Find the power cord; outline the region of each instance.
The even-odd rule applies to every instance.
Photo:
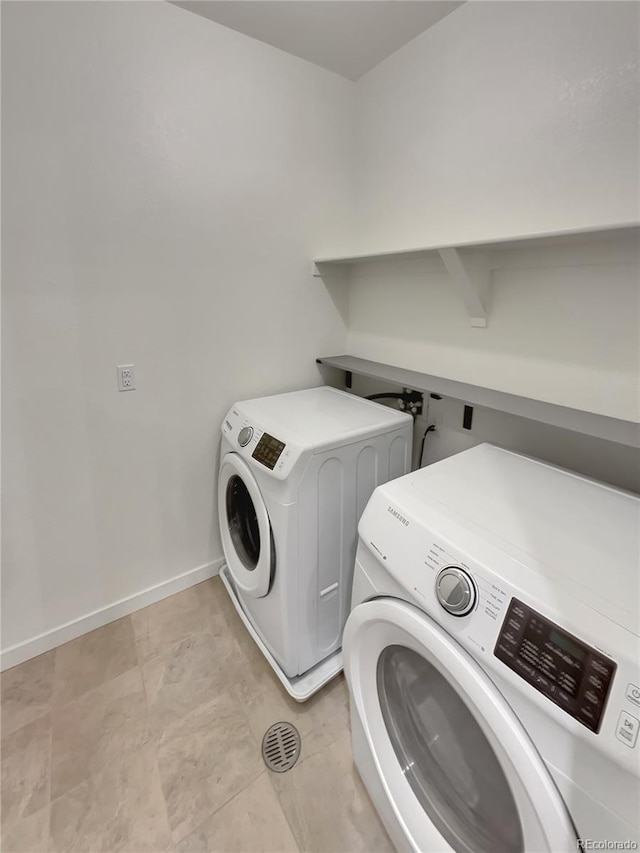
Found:
[[[418,463],[418,468],[422,468],[423,456],[424,454],[425,440],[428,433],[436,431],[436,426],[433,424],[431,424],[426,427],[422,437],[420,453]]]

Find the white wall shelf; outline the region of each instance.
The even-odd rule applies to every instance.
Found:
[[[415,247],[368,253],[317,258],[312,264],[312,276],[324,279],[332,279],[337,271],[343,271],[353,264],[380,261],[419,259],[438,255],[450,277],[452,284],[458,291],[465,305],[472,326],[485,327],[487,323],[491,284],[491,272],[494,253],[501,250],[556,247],[593,241],[608,242],[625,237],[640,239],[640,225],[636,221],[602,226],[543,232],[473,242]]]
[[[482,387],[347,355],[320,357],[316,363],[401,386],[437,394],[469,404],[504,412],[635,448],[640,448],[640,424],[513,394]]]

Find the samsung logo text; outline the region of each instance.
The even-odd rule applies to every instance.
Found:
[[[409,526],[409,521],[396,510],[392,506],[388,506],[388,511],[399,521],[406,526]]]

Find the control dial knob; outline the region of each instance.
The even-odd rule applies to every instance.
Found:
[[[436,592],[439,603],[448,613],[459,617],[467,615],[473,609],[477,598],[476,587],[470,575],[464,570],[455,566],[448,566],[441,570],[436,579]]]
[[[245,447],[251,440],[253,436],[253,428],[250,426],[244,426],[240,431],[238,435],[238,443],[241,447]]]

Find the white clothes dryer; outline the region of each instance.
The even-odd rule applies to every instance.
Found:
[[[375,491],[360,521],[352,606],[344,637],[344,668],[349,688],[355,764],[397,849],[425,853],[507,853],[593,849],[637,849],[639,838],[640,772],[638,730],[640,726],[639,559],[640,498],[486,443],[382,486]]]
[[[243,621],[290,694],[302,702],[342,669],[342,634],[349,607],[359,518],[375,486],[410,471],[413,421],[407,414],[326,386],[240,402],[231,407],[222,425],[221,458],[218,485],[219,524],[226,564],[220,575]]]

